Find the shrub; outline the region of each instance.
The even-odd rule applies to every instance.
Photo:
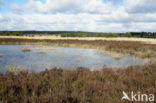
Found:
[[[155,94],[156,92],[156,74],[156,64],[152,64],[154,65],[148,65],[148,69],[147,70],[147,66],[132,66],[127,68],[116,70],[114,70],[110,68],[102,67],[104,68],[100,70],[90,71],[89,69],[83,68],[78,68],[75,70],[66,70],[54,68],[50,70],[46,70],[40,73],[36,74],[32,72],[22,71],[17,74],[15,74],[11,72],[9,74],[9,72],[5,75],[0,74],[0,101],[3,103],[23,103],[21,102],[28,103],[64,103],[121,103],[122,93],[122,91],[126,91],[128,93],[132,91],[139,91],[143,93],[151,93]],[[122,101],[125,102],[127,101]]]

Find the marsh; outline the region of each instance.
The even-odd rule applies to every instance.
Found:
[[[136,58],[132,56],[127,56],[125,55],[119,58],[120,59],[116,59],[111,55],[107,55],[108,53],[108,51],[92,49],[74,48],[67,47],[51,46],[25,45],[0,45],[0,52],[3,53],[3,58],[0,59],[0,64],[1,72],[4,73],[6,72],[6,67],[10,65],[10,64],[14,64],[18,66],[22,66],[26,69],[31,69],[35,71],[36,72],[40,72],[45,70],[46,69],[50,69],[54,67],[62,68],[67,69],[74,69],[78,67],[82,67],[89,68],[92,70],[97,69],[101,69],[103,66],[115,68],[123,68],[128,66],[141,65],[146,61],[148,61],[146,59],[142,59]],[[22,52],[21,49],[25,47],[30,47],[28,48],[32,51],[26,52]],[[38,53],[38,49],[39,50],[45,53]]]

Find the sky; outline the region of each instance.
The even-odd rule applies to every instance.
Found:
[[[101,32],[156,32],[156,0],[0,0],[0,30],[28,30],[51,31],[80,31]]]

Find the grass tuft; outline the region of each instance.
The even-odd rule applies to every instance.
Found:
[[[14,64],[11,64],[6,67],[6,72],[9,73],[17,74],[22,71],[24,71],[24,67],[22,66],[18,66]]]
[[[31,51],[30,47],[26,46],[22,48],[22,52],[30,52]]]
[[[111,56],[116,59],[117,59],[117,60],[122,58],[124,55],[120,53],[112,52],[108,52],[105,54]]]

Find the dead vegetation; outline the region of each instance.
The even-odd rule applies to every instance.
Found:
[[[39,54],[46,54],[47,51],[56,51],[58,49],[56,48],[52,48],[48,47],[44,48],[39,47],[37,48],[36,49],[36,53]]]
[[[42,35],[35,35],[31,34],[33,35],[18,36],[0,36],[0,39],[5,39],[3,38],[7,39],[11,38],[12,39],[23,39],[38,40],[67,40],[65,39],[72,40],[92,40],[90,41],[95,40],[101,40],[116,41],[129,41],[136,42],[140,42],[148,44],[156,44],[156,40],[154,39],[149,38],[145,38],[129,37],[109,37],[111,38],[105,37],[61,37],[61,35],[44,35],[46,34]]]
[[[140,91],[142,93],[152,93],[156,94],[156,64],[150,64],[152,65],[140,66],[131,66],[127,68],[123,69],[113,70],[110,68],[104,68],[100,70],[92,71],[88,69],[84,68],[78,68],[75,70],[66,70],[54,68],[50,70],[45,70],[45,71],[38,74],[33,73],[29,73],[25,71],[22,71],[15,75],[11,72],[9,72],[5,75],[0,74],[0,100],[4,103],[19,103],[23,102],[24,103],[39,103],[37,102],[44,103],[121,103],[122,91],[127,91],[125,92],[130,93],[132,91],[136,92]],[[129,103],[126,101],[124,101],[124,103]]]
[[[24,52],[30,52],[31,50],[29,46],[24,46],[21,51]]]
[[[6,72],[10,73],[10,72],[14,74],[17,74],[23,71],[24,71],[24,67],[22,66],[18,66],[14,64],[11,64],[6,67]]]
[[[113,58],[118,59],[122,58],[124,55],[119,53],[113,52],[108,52],[105,54],[113,57]]]

